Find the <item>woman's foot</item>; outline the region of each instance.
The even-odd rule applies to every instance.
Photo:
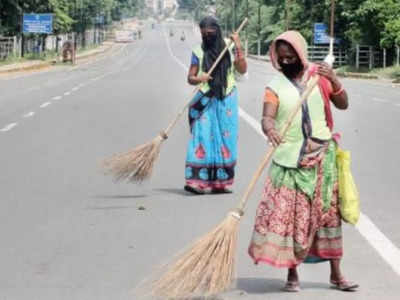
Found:
[[[355,291],[359,286],[358,284],[354,282],[348,281],[342,277],[343,278],[336,279],[332,279],[332,277],[331,276],[330,283],[331,283],[333,288],[343,291]]]
[[[201,195],[205,194],[205,191],[203,189],[197,188],[192,187],[188,185],[185,185],[184,188],[184,190],[197,195]]]
[[[340,259],[333,259],[331,260],[330,261],[331,269],[330,282],[332,285],[332,287],[342,291],[355,291],[359,286],[358,284],[350,281],[347,281],[342,274],[340,267]]]
[[[283,289],[284,291],[289,292],[299,292],[300,290],[299,278],[298,276],[297,269],[295,268],[289,268],[288,271],[287,281]]]
[[[290,281],[288,280],[283,288],[284,291],[289,292],[299,292],[300,290],[300,286],[299,281]]]

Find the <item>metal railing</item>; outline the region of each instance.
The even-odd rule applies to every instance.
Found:
[[[59,52],[64,42],[69,41],[73,41],[76,37],[76,45],[78,49],[98,44],[102,44],[107,37],[106,30],[100,29],[93,29],[85,31],[84,33],[70,33],[55,35],[49,35],[45,37],[37,35],[29,36],[25,36],[23,44],[21,36],[7,37],[0,37],[0,60],[3,60],[13,55],[17,56],[21,56],[22,44],[23,46],[24,54],[29,54],[31,53],[40,54],[44,51],[54,51]]]
[[[312,61],[323,61],[329,52],[329,46],[309,46],[308,48],[308,52],[309,60]],[[347,50],[341,48],[335,47],[334,50],[335,61],[334,65],[336,66],[340,66],[345,65],[348,63],[348,57]]]
[[[0,37],[0,59],[5,59],[10,56],[14,54],[16,54],[17,45],[16,44],[16,37]]]

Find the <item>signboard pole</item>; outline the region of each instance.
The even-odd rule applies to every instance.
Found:
[[[77,47],[76,38],[76,34],[75,32],[71,33],[73,34],[73,46],[74,44],[73,48],[72,59],[72,64],[75,65],[76,63],[76,57]]]
[[[23,31],[23,15],[22,13],[21,20],[21,56],[23,59],[24,55],[25,41],[25,39]]]

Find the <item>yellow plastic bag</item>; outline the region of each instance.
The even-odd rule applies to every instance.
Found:
[[[354,225],[357,223],[360,215],[360,207],[359,194],[356,186],[354,182],[353,177],[350,170],[350,165],[351,161],[350,152],[343,150],[338,147],[336,151],[337,164],[338,170],[338,182],[340,210],[341,216],[344,221]]]

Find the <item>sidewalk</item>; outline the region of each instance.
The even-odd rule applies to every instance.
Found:
[[[45,61],[41,60],[33,60],[24,62],[16,63],[0,66],[0,74],[15,72],[23,71],[38,70],[46,68],[57,63],[57,58],[53,58]],[[94,49],[88,50],[77,54],[77,61],[94,56],[105,53],[112,49],[114,43],[107,41],[100,46]]]

